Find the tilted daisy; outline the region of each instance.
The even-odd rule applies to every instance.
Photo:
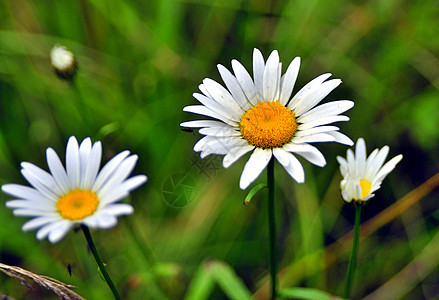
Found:
[[[22,174],[32,187],[15,184],[6,184],[2,186],[2,191],[16,198],[6,202],[6,206],[13,209],[13,215],[34,217],[22,226],[24,231],[38,229],[36,236],[40,240],[48,237],[49,241],[54,243],[62,239],[69,230],[75,225],[83,224],[91,228],[109,228],[117,224],[117,217],[133,213],[133,207],[125,203],[116,203],[128,196],[130,191],[145,183],[148,178],[144,175],[138,175],[127,179],[134,167],[138,159],[137,155],[130,155],[130,151],[123,151],[113,158],[99,171],[102,154],[101,142],[92,143],[90,138],[86,138],[79,146],[76,138],[72,136],[67,143],[66,156],[66,168],[64,168],[59,157],[52,148],[48,148],[46,152],[50,174],[32,163],[22,162]]]
[[[340,171],[343,177],[340,185],[343,199],[347,202],[353,202],[363,203],[365,202],[374,196],[374,192],[379,189],[383,180],[395,167],[399,163],[403,157],[402,154],[396,156],[389,161],[383,166],[383,164],[389,152],[389,148],[386,144],[381,150],[376,149],[366,158],[366,146],[363,138],[359,138],[356,145],[356,151],[355,155],[351,149],[347,149],[347,159],[339,156],[336,158],[340,164]]]
[[[217,120],[200,120],[181,123],[181,127],[200,128],[199,132],[205,136],[196,143],[194,150],[201,153],[202,158],[212,154],[224,155],[223,165],[226,169],[248,152],[252,153],[243,170],[240,181],[240,188],[245,189],[261,174],[273,156],[277,159],[293,179],[300,183],[304,182],[304,169],[294,154],[298,154],[317,166],[323,166],[327,163],[322,153],[309,143],[322,142],[336,142],[348,145],[354,144],[347,136],[339,132],[339,128],[328,124],[340,121],[349,121],[348,117],[340,114],[352,108],[354,104],[351,100],[342,100],[330,102],[317,106],[327,95],[342,82],[338,79],[327,80],[332,74],[322,74],[307,84],[296,94],[290,98],[299,70],[300,58],[296,57],[288,67],[285,74],[281,77],[282,67],[277,50],[273,51],[265,62],[260,50],[255,49],[253,55],[253,79],[239,61],[232,60],[233,74],[222,65],[218,65],[218,70],[227,88],[207,77],[199,87],[201,92],[193,95],[202,105],[185,106],[184,111],[211,117]]]

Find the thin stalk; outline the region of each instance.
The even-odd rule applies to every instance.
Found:
[[[277,264],[277,260],[276,253],[277,255],[276,242],[276,233],[275,214],[274,191],[274,159],[272,158],[269,163],[267,169],[267,174],[268,196],[268,214],[269,236],[270,243],[269,256],[269,261],[271,280],[271,299],[276,299],[276,284]]]
[[[81,224],[81,229],[82,229],[89,246],[89,247],[92,252],[100,270],[107,284],[110,288],[116,300],[120,300],[121,298],[117,290],[106,269],[104,264],[94,243],[89,229],[86,225]]]
[[[353,280],[356,267],[356,263],[358,250],[359,240],[359,233],[361,213],[361,205],[356,205],[355,220],[353,238],[353,242],[351,255],[348,268],[346,282],[345,286],[344,297],[345,299],[349,299]]]
[[[85,126],[87,126],[90,131],[94,132],[94,124],[93,124],[89,108],[86,104],[77,85],[76,79],[74,78],[70,80],[69,79],[69,84],[75,95],[76,100],[76,104],[78,112],[82,117]]]

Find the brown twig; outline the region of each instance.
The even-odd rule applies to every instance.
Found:
[[[33,287],[28,280],[30,280],[35,283],[42,287],[52,291],[62,299],[71,300],[85,300],[85,299],[69,289],[76,288],[76,287],[72,285],[68,285],[50,277],[36,274],[21,268],[0,263],[0,271],[13,278],[19,280],[21,284],[29,288]],[[13,299],[7,296],[7,299]]]

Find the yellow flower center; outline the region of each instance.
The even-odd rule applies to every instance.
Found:
[[[93,214],[96,210],[99,204],[99,200],[95,192],[88,190],[84,190],[78,189],[76,190],[72,190],[68,193],[60,197],[57,201],[56,207],[58,211],[63,218],[68,219],[73,221],[80,220],[84,218]]]
[[[294,111],[293,112],[286,107],[279,103],[279,101],[269,102],[262,102],[258,101],[256,105],[250,109],[241,117],[240,128],[242,135],[249,143],[257,147],[264,148],[272,148],[279,147],[291,141],[294,134],[297,130],[297,124]]]
[[[362,198],[360,199],[364,199],[369,193],[371,189],[372,184],[368,181],[360,179],[360,185],[362,192]]]

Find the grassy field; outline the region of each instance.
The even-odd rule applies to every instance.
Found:
[[[248,192],[240,190],[238,182],[248,155],[226,170],[221,167],[221,157],[212,156],[203,160],[191,149],[201,135],[182,131],[179,123],[198,118],[181,110],[185,106],[197,103],[192,94],[205,77],[222,82],[215,65],[221,64],[230,69],[231,59],[237,59],[251,71],[253,48],[259,48],[266,59],[272,50],[278,49],[284,69],[296,55],[303,60],[294,92],[318,75],[329,72],[344,82],[324,100],[351,99],[356,105],[347,113],[351,121],[337,124],[353,141],[364,136],[369,154],[374,148],[390,145],[389,158],[401,153],[405,157],[384,182],[382,187],[363,209],[361,238],[357,271],[352,292],[352,299],[439,299],[439,230],[438,174],[439,154],[439,6],[436,0],[412,1],[309,1],[218,0],[106,1],[102,0],[50,1],[1,0],[0,5],[0,183],[26,183],[20,172],[20,162],[27,161],[47,169],[45,149],[52,146],[63,158],[67,139],[74,134],[80,141],[87,136],[103,142],[104,162],[126,148],[140,156],[134,174],[147,174],[148,182],[133,193],[128,201],[136,208],[133,215],[120,218],[116,228],[91,232],[123,299],[244,299],[250,294],[256,299],[268,299],[268,245],[266,193],[261,191],[247,207],[242,204]],[[347,146],[330,143],[317,145],[328,161],[323,169],[302,160],[307,180],[299,186],[278,164],[275,170],[280,286],[316,288],[338,296],[342,295],[351,244],[355,208],[344,203],[339,190],[340,175],[336,155],[346,156]],[[25,218],[17,218],[3,205],[0,211],[0,262],[49,276],[78,287],[75,292],[88,299],[111,299],[111,292],[101,278],[81,232],[72,231],[58,244],[37,240],[34,232],[21,232]],[[57,43],[65,45],[76,55],[79,67],[74,88],[56,77],[49,60],[50,49]],[[0,293],[19,299],[57,299],[54,294],[37,288],[30,290],[14,279],[0,273]],[[175,191],[171,181],[183,178],[191,189]],[[171,192],[185,194],[185,201],[173,202]],[[264,172],[255,183],[266,182]],[[1,201],[11,199],[3,193]]]

